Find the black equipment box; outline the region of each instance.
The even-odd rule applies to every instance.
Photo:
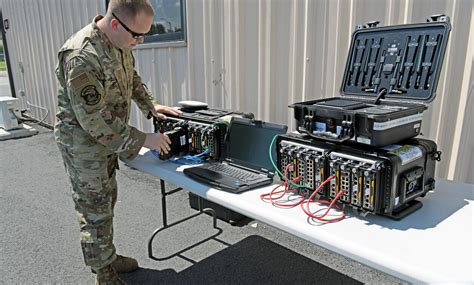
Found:
[[[321,196],[332,201],[341,190],[345,193],[338,199],[341,203],[351,207],[363,215],[370,213],[382,215],[399,220],[423,206],[416,198],[425,196],[427,192],[434,189],[435,185],[434,173],[435,169],[435,162],[440,160],[440,154],[434,141],[416,138],[403,141],[398,144],[376,149],[366,146],[353,147],[348,145],[336,144],[325,141],[310,139],[305,136],[296,134],[280,135],[277,140],[277,166],[282,174],[285,169],[289,169],[288,178],[300,177],[302,186],[299,192],[303,195],[307,196],[317,189],[323,181],[332,175],[336,176],[319,192]]]
[[[177,122],[172,130],[168,130],[164,132],[169,138],[171,142],[171,148],[169,152],[165,154],[166,153],[160,153],[159,158],[163,160],[167,159],[175,155],[182,153],[187,152],[189,147],[188,140],[188,134],[187,125],[182,122]]]
[[[154,129],[155,133],[159,132],[167,134],[172,142],[171,147],[171,151],[167,154],[160,154],[160,159],[166,159],[177,154],[200,154],[208,150],[210,159],[221,160],[223,157],[225,149],[224,143],[227,130],[227,124],[223,118],[229,116],[251,117],[254,114],[246,114],[239,112],[217,109],[206,108],[204,109],[182,109],[183,114],[178,117],[168,115],[165,120],[154,118]]]
[[[340,91],[342,97],[316,100],[297,103],[288,106],[294,109],[294,116],[297,122],[297,130],[316,138],[337,142],[351,141],[376,147],[385,146],[420,134],[423,111],[427,108],[426,104],[435,98],[438,81],[451,28],[449,17],[444,15],[430,16],[426,23],[380,27],[375,27],[379,22],[373,22],[365,26],[359,25],[353,34]]]
[[[202,203],[201,205],[202,209],[206,208],[210,208],[214,210],[216,214],[216,217],[232,225],[237,225],[241,221],[248,218],[241,214],[220,205],[202,198],[201,199]],[[198,196],[197,196],[189,192],[189,201],[190,207],[196,210],[199,210],[198,200]]]

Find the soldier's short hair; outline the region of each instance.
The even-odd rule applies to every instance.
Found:
[[[140,12],[144,12],[148,15],[153,16],[154,14],[153,8],[149,0],[110,0],[108,8],[108,15],[113,13],[119,16],[126,18],[134,19]]]

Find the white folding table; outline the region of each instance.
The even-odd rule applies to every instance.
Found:
[[[167,161],[160,161],[144,147],[137,158],[126,162],[129,166],[157,177],[161,179],[164,220],[164,227],[168,226],[166,219],[166,198],[163,194],[165,181],[184,189],[206,199],[318,245],[374,268],[410,282],[442,283],[446,282],[467,283],[474,284],[473,261],[473,221],[474,185],[459,183],[442,179],[436,179],[436,189],[419,200],[424,204],[421,209],[399,221],[380,216],[370,215],[363,217],[349,211],[347,217],[340,222],[321,224],[309,219],[299,207],[288,209],[279,208],[261,200],[260,195],[271,191],[274,186],[268,186],[238,194],[230,193],[215,189],[186,177],[182,172],[185,166]]]

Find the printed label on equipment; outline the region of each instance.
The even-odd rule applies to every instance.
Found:
[[[352,188],[353,193],[357,193],[359,189],[359,185],[358,184],[354,184]]]
[[[397,156],[402,160],[401,164],[404,165],[422,157],[423,156],[423,152],[422,151],[419,147],[410,145],[405,145],[396,149],[388,152]]]
[[[399,148],[403,146],[400,145],[391,145],[381,148],[389,152]]]
[[[357,137],[357,142],[367,144],[371,144],[371,142],[370,138],[362,137]]]
[[[322,132],[325,132],[326,130],[326,124],[321,122],[317,122],[315,123],[316,131]]]
[[[334,133],[330,130],[328,130],[327,124],[322,122],[315,122],[314,127],[316,128],[313,131],[314,134],[321,134],[325,135],[334,136]],[[336,135],[338,136],[340,135],[342,131],[342,127],[340,126],[336,126]]]
[[[184,135],[180,136],[180,142],[181,146],[185,145],[186,143],[186,137],[187,136]]]
[[[374,130],[384,130],[392,128],[411,123],[419,121],[421,121],[424,114],[420,113],[418,114],[417,114],[392,120],[391,121],[381,122],[374,122],[373,129]]]

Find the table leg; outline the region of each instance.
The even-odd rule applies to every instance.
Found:
[[[160,261],[165,260],[177,256],[186,251],[190,249],[207,241],[216,237],[222,233],[222,229],[217,227],[217,219],[216,214],[214,210],[210,208],[202,208],[202,198],[198,195],[198,202],[199,212],[175,222],[168,225],[167,217],[167,213],[166,196],[171,195],[183,189],[179,187],[168,192],[166,192],[165,185],[165,181],[160,178],[160,187],[162,207],[162,211],[163,227],[156,229],[151,236],[148,241],[148,254],[149,258]],[[166,229],[203,214],[203,213],[207,213],[211,215],[213,219],[213,227],[219,231],[210,237],[203,240],[195,244],[166,257],[160,258],[154,256],[153,253],[152,243],[157,234],[162,231]]]

